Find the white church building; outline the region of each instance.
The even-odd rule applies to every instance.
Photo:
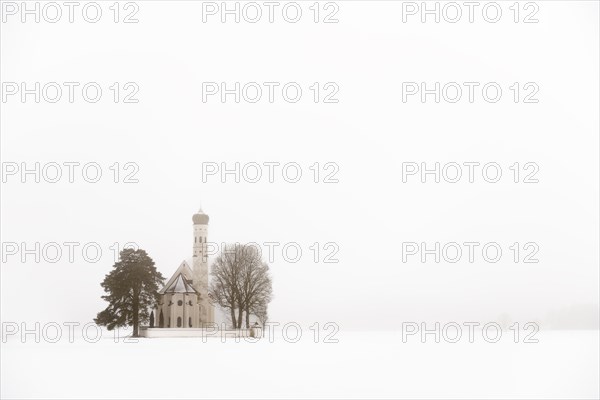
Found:
[[[207,241],[209,216],[200,210],[192,216],[193,224],[193,255],[191,261],[183,261],[173,275],[159,292],[160,298],[157,307],[153,311],[154,319],[152,328],[203,328],[215,322],[215,314],[214,305],[210,303],[208,295],[209,275],[207,248]]]

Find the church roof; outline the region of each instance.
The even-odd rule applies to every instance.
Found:
[[[159,292],[161,294],[165,293],[168,287],[169,289],[181,274],[187,280],[192,280],[193,275],[192,273],[192,269],[190,268],[191,262],[183,261],[165,285]]]
[[[209,216],[202,211],[201,207],[197,213],[193,215],[193,223],[196,224],[207,225],[209,222]]]
[[[167,287],[164,291],[164,293],[196,293],[196,291],[182,274],[179,274],[171,285]]]

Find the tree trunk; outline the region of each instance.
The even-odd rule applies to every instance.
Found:
[[[242,327],[243,319],[243,307],[240,306],[238,310],[238,324],[237,328],[240,329]]]
[[[231,310],[230,308],[232,322],[234,330],[237,326],[235,314],[235,310],[233,304]]]
[[[249,319],[250,313],[248,307],[246,310],[246,328],[250,328],[250,324]]]
[[[139,306],[137,301],[133,301],[133,332],[132,336],[134,337],[138,337],[139,314]]]

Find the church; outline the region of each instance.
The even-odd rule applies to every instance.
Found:
[[[193,224],[193,255],[190,261],[183,261],[173,275],[159,292],[159,301],[151,319],[151,328],[202,328],[214,323],[214,306],[209,300],[208,293],[209,277],[207,247],[207,241],[209,216],[200,209],[192,218]]]

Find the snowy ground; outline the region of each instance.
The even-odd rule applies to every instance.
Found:
[[[304,329],[302,339],[296,343],[287,343],[278,330],[273,337],[273,344],[264,338],[257,343],[209,338],[205,341],[199,338],[140,339],[137,343],[115,343],[112,336],[106,335],[96,343],[87,343],[78,331],[72,344],[65,335],[56,343],[35,343],[33,335],[24,343],[17,337],[10,337],[2,344],[1,361],[1,397],[6,398],[229,398],[235,397],[268,398],[328,397],[345,398],[373,397],[382,398],[400,397],[409,398],[599,398],[599,331],[542,331],[537,334],[540,343],[513,343],[509,336],[492,345],[476,335],[474,344],[463,340],[455,344],[430,342],[423,344],[417,339],[402,343],[400,332],[339,332],[336,336],[340,343],[323,343],[323,335],[316,344],[312,332]]]

